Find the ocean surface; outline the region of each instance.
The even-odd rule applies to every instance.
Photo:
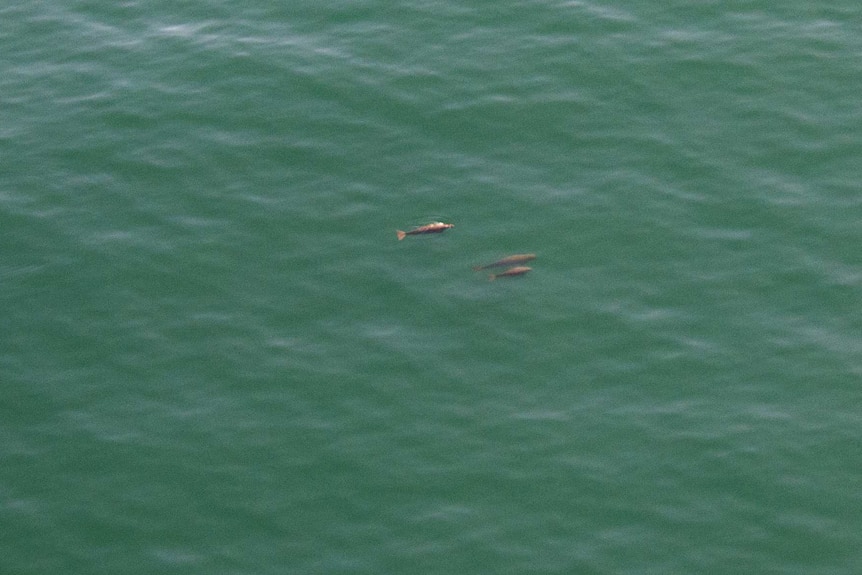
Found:
[[[0,574],[64,574],[721,574],[856,575],[862,572],[862,7],[857,0],[652,1],[648,0],[172,1],[33,0],[0,7]],[[493,280],[475,267],[514,253],[536,253],[529,275]],[[396,232],[436,220],[456,225],[444,233],[396,239]]]

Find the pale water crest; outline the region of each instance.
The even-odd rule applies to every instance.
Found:
[[[0,385],[4,396],[0,435],[0,571],[11,573],[697,573],[856,574],[862,567],[860,237],[862,11],[855,3],[681,2],[516,1],[243,3],[45,2],[0,8],[0,166]],[[514,253],[536,253],[529,275],[493,281],[471,267]],[[397,240],[395,231],[439,220],[456,224],[444,233]]]

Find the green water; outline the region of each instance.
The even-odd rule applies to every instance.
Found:
[[[855,3],[751,2],[311,2],[212,3],[42,1],[0,8],[0,475],[0,573],[314,573],[857,574],[862,568],[862,330],[860,311],[862,12]],[[529,275],[492,281],[471,267],[526,251],[538,254]],[[456,224],[445,233],[397,240],[394,232],[438,220]]]

